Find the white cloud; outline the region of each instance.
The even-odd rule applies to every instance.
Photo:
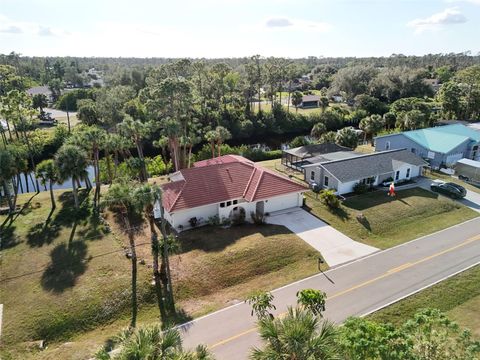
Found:
[[[293,23],[287,18],[271,18],[266,21],[265,24],[268,27],[284,27],[293,26]]]
[[[296,19],[285,17],[272,17],[265,20],[265,21],[262,27],[270,29],[283,29],[305,31],[324,32],[330,30],[331,25],[325,22],[319,22],[311,21],[300,19]]]
[[[459,24],[467,22],[467,18],[462,14],[458,8],[454,7],[455,8],[448,8],[441,12],[432,15],[426,18],[421,18],[415,19],[409,22],[407,26],[414,28],[417,33],[422,32],[426,30],[434,30],[438,29],[442,26],[449,25]]]
[[[35,35],[44,36],[61,36],[69,34],[62,29],[46,26],[31,22],[15,21],[1,14],[0,15],[0,33],[17,34]]]

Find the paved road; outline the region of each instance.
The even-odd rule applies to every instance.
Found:
[[[413,241],[366,257],[328,271],[289,285],[274,291],[277,314],[285,312],[287,306],[295,304],[295,295],[297,291],[306,288],[315,288],[324,290],[328,294],[326,317],[340,323],[349,316],[366,314],[467,268],[480,263],[480,217],[464,223]],[[250,307],[241,303],[190,322],[183,327],[185,347],[191,347],[201,343],[208,345],[218,359],[240,360],[246,359],[252,346],[261,346],[255,326],[255,321],[250,315]]]
[[[323,257],[330,267],[342,264],[373,253],[380,249],[355,241],[306,211],[300,208],[294,208],[277,212],[270,215],[267,219],[267,223],[277,224],[285,226],[310,245],[321,253]]]

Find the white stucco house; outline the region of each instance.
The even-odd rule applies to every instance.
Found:
[[[322,189],[334,189],[338,195],[350,193],[354,192],[354,186],[358,183],[362,183],[373,186],[377,186],[388,179],[392,179],[396,183],[403,181],[412,179],[421,175],[424,167],[429,164],[418,156],[405,149],[397,149],[364,154],[353,152],[339,152],[328,154],[324,154],[315,158],[310,159],[311,163],[303,166],[305,178],[305,181],[311,184],[317,184]]]
[[[245,219],[249,222],[252,212],[266,214],[281,210],[303,206],[303,192],[308,191],[306,187],[279,174],[264,168],[240,156],[232,155],[225,155],[214,159],[196,162],[192,168],[181,170],[171,175],[169,183],[162,185],[163,194],[162,201],[165,219],[177,232],[190,228],[193,222],[196,226],[207,224],[209,218],[217,216],[220,220],[234,217],[241,213],[245,214]]]

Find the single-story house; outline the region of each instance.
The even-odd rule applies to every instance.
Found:
[[[397,182],[408,180],[422,175],[422,168],[428,164],[422,159],[408,150],[404,149],[397,149],[371,153],[369,154],[352,153],[348,156],[342,158],[330,160],[328,154],[321,159],[317,163],[304,166],[305,172],[305,181],[311,185],[316,184],[322,189],[334,189],[339,195],[353,192],[354,186],[359,182],[373,186],[379,185],[390,178]]]
[[[192,168],[180,170],[170,176],[171,182],[162,185],[163,194],[162,203],[165,213],[165,218],[175,230],[180,231],[198,225],[206,224],[210,218],[218,217],[219,220],[230,219],[243,215],[248,222],[252,213],[263,214],[303,206],[303,193],[308,190],[305,186],[275,172],[264,168],[240,156],[232,155],[225,155],[214,159],[196,162]]]
[[[427,160],[433,168],[439,168],[443,166],[452,167],[459,159],[466,158],[476,160],[480,160],[480,132],[469,127],[459,124],[451,124],[453,125],[440,126],[381,136],[375,138],[375,147],[376,151],[384,150],[405,148]]]
[[[281,161],[282,165],[286,166],[299,171],[303,172],[303,165],[308,164],[308,159],[323,155],[324,154],[331,154],[335,152],[340,152],[351,151],[351,148],[344,147],[334,143],[323,143],[321,144],[312,144],[290,149],[284,149],[282,152],[282,157]]]
[[[305,108],[312,108],[319,107],[320,97],[321,96],[315,95],[303,95],[301,105],[300,103],[300,107]]]
[[[53,100],[52,99],[52,93],[48,86],[35,86],[37,87],[33,87],[26,90],[27,94],[31,96],[42,94],[46,96],[49,101]]]

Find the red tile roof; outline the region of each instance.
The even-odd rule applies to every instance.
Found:
[[[193,168],[180,170],[176,177],[182,179],[162,185],[163,193],[163,206],[168,212],[201,206],[230,200],[243,198],[250,202],[295,192],[306,191],[305,187],[277,173],[264,168],[240,156],[232,155],[226,155],[213,159],[196,162]]]

